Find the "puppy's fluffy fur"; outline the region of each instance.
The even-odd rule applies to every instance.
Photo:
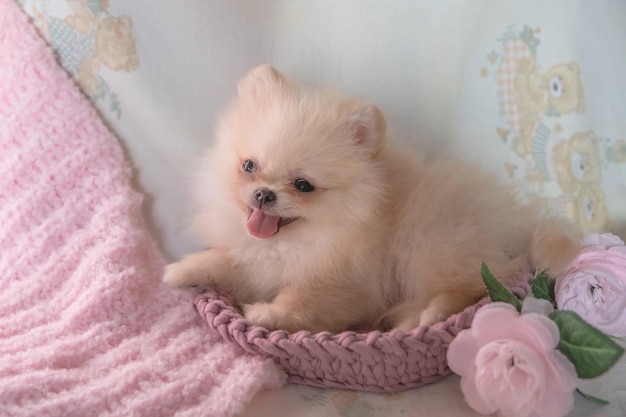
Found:
[[[289,330],[340,331],[351,327],[370,328],[384,325],[409,330],[421,324],[429,325],[465,308],[486,294],[479,271],[483,261],[503,280],[530,265],[558,276],[577,253],[579,236],[559,220],[542,218],[530,208],[518,203],[512,190],[498,184],[492,175],[476,167],[451,159],[428,161],[412,150],[388,140],[385,119],[378,108],[368,103],[347,99],[330,92],[306,89],[293,84],[270,66],[260,66],[249,73],[238,85],[238,98],[220,119],[215,143],[203,159],[195,190],[196,213],[193,227],[207,248],[167,267],[164,281],[178,285],[211,285],[230,292],[242,305],[245,316],[258,325]]]

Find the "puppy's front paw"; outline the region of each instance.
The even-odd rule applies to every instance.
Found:
[[[435,306],[430,306],[423,311],[419,317],[419,326],[430,326],[441,321],[444,321],[452,313],[447,310],[440,309]]]
[[[424,310],[420,312],[418,311],[410,312],[410,314],[406,314],[402,319],[398,321],[394,328],[408,333],[420,326],[430,326],[446,319],[452,312],[437,305],[433,305],[431,304]]]
[[[207,273],[195,268],[190,267],[188,264],[183,261],[182,262],[178,262],[167,265],[163,277],[163,282],[170,285],[181,287],[189,287],[207,285],[208,282]]]
[[[243,314],[249,321],[256,325],[264,327],[270,330],[276,329],[280,327],[280,323],[284,321],[286,314],[285,308],[277,304],[271,303],[257,303],[253,304],[247,304],[243,305]]]

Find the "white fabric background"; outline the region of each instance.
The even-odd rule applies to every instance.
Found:
[[[109,72],[104,75],[119,96],[124,110],[121,120],[110,120],[127,146],[138,169],[139,182],[151,197],[148,209],[168,254],[175,257],[196,248],[184,232],[185,175],[196,154],[210,140],[216,115],[234,95],[237,80],[258,63],[270,63],[288,75],[306,83],[330,85],[377,103],[386,113],[392,132],[403,139],[419,143],[426,151],[452,151],[492,166],[496,172],[507,178],[500,166],[512,152],[495,139],[495,128],[503,124],[499,114],[496,83],[479,75],[487,53],[498,48],[496,40],[508,26],[529,24],[542,29],[538,58],[547,67],[554,63],[576,61],[583,65],[582,80],[585,89],[586,113],[565,116],[572,129],[595,130],[598,135],[620,138],[626,137],[625,73],[626,3],[615,1],[598,2],[552,1],[501,2],[417,1],[318,1],[212,2],[187,0],[182,2],[111,1],[110,14],[132,16],[140,63],[139,69],[129,74]],[[626,170],[623,164],[613,169],[610,181],[613,229],[618,231],[625,221]]]
[[[550,120],[550,127],[561,141],[582,130],[611,141],[626,140],[626,2],[617,0],[502,1],[482,0],[463,1],[283,0],[252,1],[186,0],[176,1],[132,0],[19,0],[54,46],[58,35],[45,29],[51,18],[62,19],[81,14],[94,29],[107,17],[127,16],[132,22],[132,35],[139,65],[124,72],[101,65],[96,72],[109,88],[104,98],[92,97],[104,117],[119,136],[135,168],[138,185],[146,194],[145,212],[154,234],[170,260],[198,248],[186,232],[187,177],[198,153],[211,139],[216,116],[234,95],[237,80],[257,64],[270,63],[289,76],[309,84],[330,85],[378,104],[388,117],[390,129],[399,138],[419,144],[427,152],[453,152],[493,168],[504,180],[514,180],[532,189],[525,177],[524,161],[516,155],[510,143],[497,136],[507,128],[498,104],[498,86],[494,78],[498,65],[489,61],[489,53],[502,53],[500,38],[511,26],[518,33],[528,24],[540,40],[535,56],[543,72],[556,63],[578,62],[587,110]],[[311,416],[475,416],[463,401],[456,376],[434,385],[392,396],[351,393],[294,386],[258,396],[245,416],[286,415]],[[582,384],[586,390],[612,401],[608,407],[596,407],[577,398],[575,416],[618,416],[626,413],[626,364],[624,360],[606,376]],[[620,231],[623,239],[626,234],[626,163],[606,162],[604,144],[597,164],[602,165],[602,186],[610,219],[606,230]],[[560,194],[553,181],[545,184],[545,191],[558,203]],[[111,92],[118,99],[117,107],[111,105]],[[88,50],[85,56],[101,52]]]

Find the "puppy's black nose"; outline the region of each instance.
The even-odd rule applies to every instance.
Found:
[[[264,188],[260,188],[255,191],[255,198],[260,207],[265,204],[267,204],[276,200],[276,196],[275,193],[267,188],[263,187]]]

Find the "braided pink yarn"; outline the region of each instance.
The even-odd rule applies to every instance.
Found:
[[[289,382],[320,387],[332,387],[373,392],[394,392],[422,386],[434,382],[451,373],[446,363],[446,355],[449,344],[460,331],[470,327],[475,312],[489,301],[488,296],[445,321],[429,327],[422,326],[407,334],[401,331],[358,333],[348,331],[338,334],[323,332],[315,334],[305,331],[291,334],[281,330],[271,331],[252,324],[241,315],[229,297],[208,289],[196,297],[195,304],[198,311],[207,321],[210,328],[220,334],[223,339],[240,346],[248,352],[272,358],[286,370]],[[530,292],[531,274],[523,274],[511,290],[521,299]]]

